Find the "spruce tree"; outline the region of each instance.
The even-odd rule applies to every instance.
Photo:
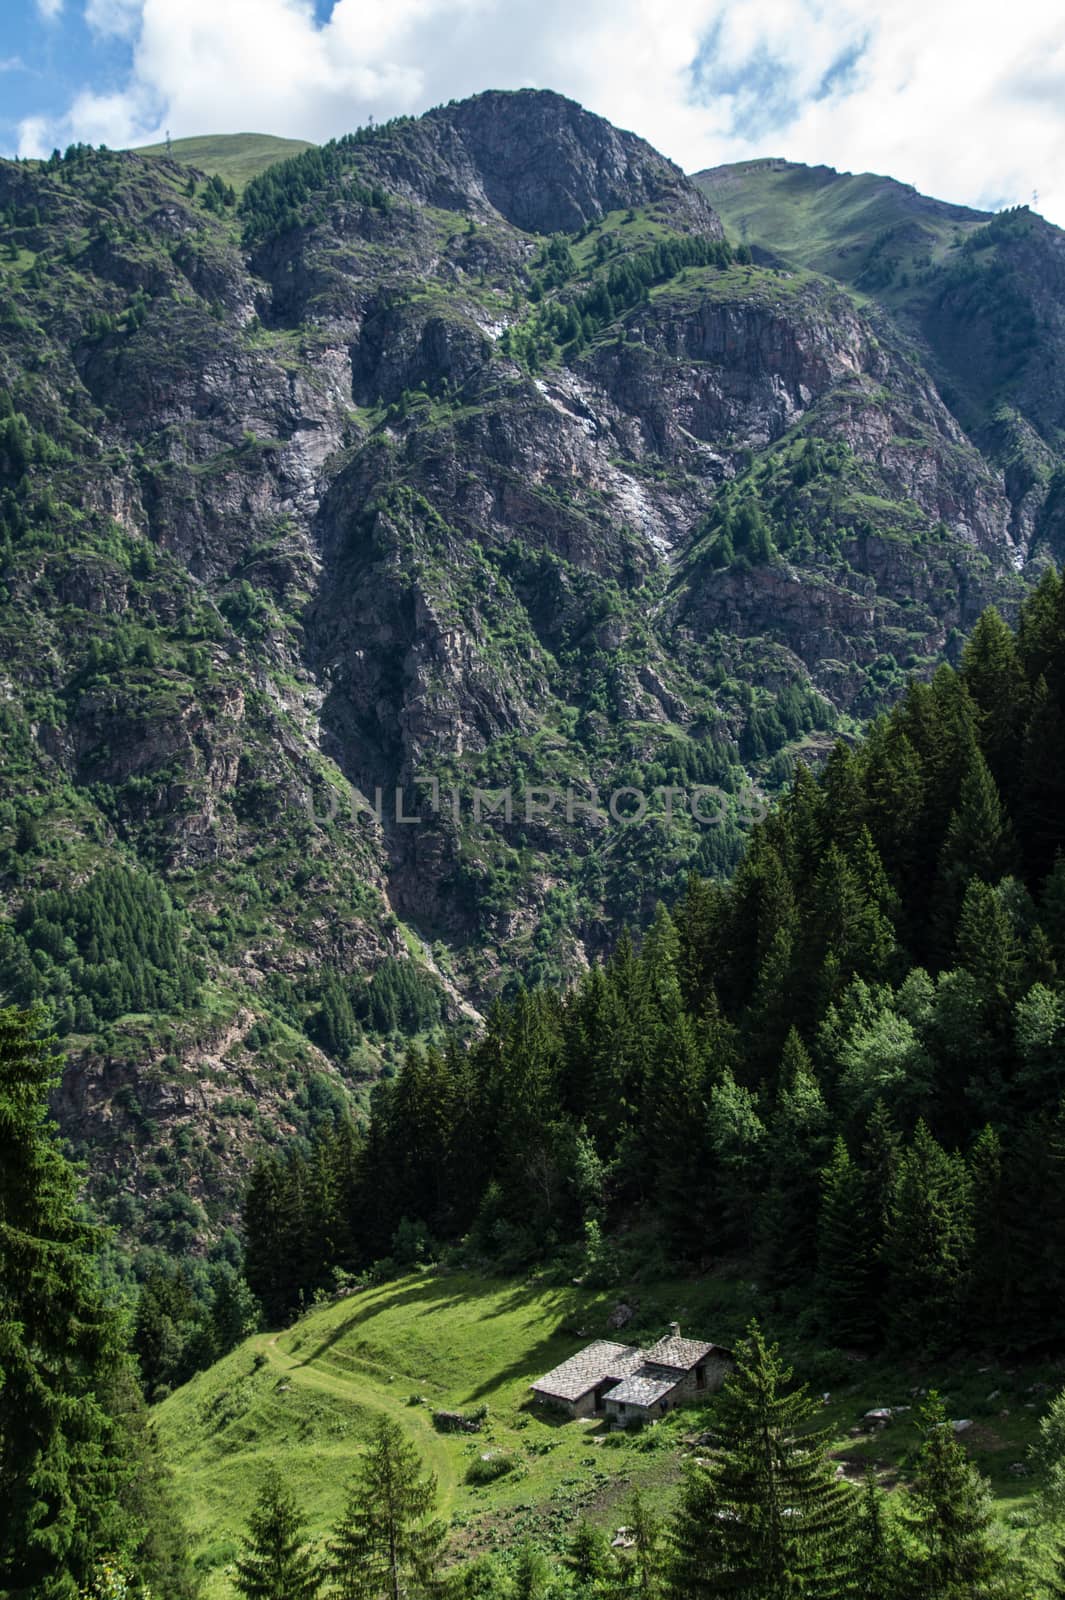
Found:
[[[932,1394],[918,1418],[924,1437],[910,1491],[903,1502],[902,1519],[909,1538],[906,1555],[908,1571],[907,1595],[914,1600],[970,1600],[993,1593],[994,1582],[1005,1572],[1005,1556],[996,1534],[987,1484],[965,1453],[937,1396]]]
[[[889,1279],[890,1335],[893,1347],[902,1354],[931,1354],[949,1349],[959,1339],[971,1264],[972,1228],[970,1180],[963,1158],[947,1154],[936,1142],[923,1120],[917,1125],[911,1145],[901,1157],[890,1208],[883,1253]]]
[[[435,1478],[425,1473],[417,1451],[396,1423],[383,1416],[375,1423],[372,1438],[350,1488],[346,1510],[329,1543],[332,1594],[338,1600],[403,1600],[404,1595],[419,1596],[432,1586],[440,1560],[445,1534],[444,1526],[432,1517],[437,1495]]]
[[[858,1523],[853,1565],[854,1593],[864,1600],[905,1600],[904,1570],[897,1536],[890,1522],[884,1493],[878,1488],[874,1471],[870,1469],[867,1475]]]
[[[935,890],[935,914],[939,925],[942,951],[949,954],[961,906],[970,880],[975,877],[992,886],[1018,869],[1019,859],[1013,828],[990,770],[979,749],[974,744],[968,770],[962,782],[957,807],[951,816],[939,861],[938,883]]]
[[[1013,633],[994,607],[989,607],[981,614],[965,647],[962,658],[962,675],[980,716],[980,740],[996,782],[1004,793],[1010,793],[1019,779],[1021,746],[1030,698],[1030,690]]]
[[[634,1490],[626,1508],[626,1524],[632,1545],[624,1561],[625,1584],[624,1591],[627,1595],[635,1595],[641,1600],[652,1600],[661,1593],[663,1578],[663,1524],[639,1490]]]
[[[1047,1600],[1065,1600],[1065,1538],[1059,1537],[1056,1541],[1050,1560],[1050,1572],[1045,1584]]]
[[[323,1574],[320,1566],[303,1541],[304,1519],[283,1483],[278,1468],[270,1466],[255,1508],[249,1518],[248,1532],[242,1552],[236,1562],[235,1587],[244,1600],[314,1600],[320,1593]]]
[[[830,1150],[829,1116],[806,1052],[794,1028],[786,1039],[781,1071],[781,1088],[770,1125],[767,1143],[768,1188],[761,1210],[761,1233],[767,1268],[774,1282],[785,1287],[806,1276],[815,1259],[820,1170]]]
[[[830,1160],[822,1174],[822,1194],[818,1220],[816,1294],[822,1325],[833,1344],[862,1346],[875,1341],[880,1315],[879,1283],[881,1272],[878,1256],[882,1233],[865,1175],[850,1156],[845,1141],[838,1136]]]
[[[708,1112],[710,1178],[714,1196],[717,1238],[722,1248],[747,1247],[751,1241],[758,1195],[762,1188],[765,1154],[765,1128],[758,1114],[756,1098],[750,1091],[737,1084],[727,1069],[711,1089]]]
[[[614,1574],[616,1563],[608,1538],[604,1532],[585,1520],[578,1523],[569,1541],[565,1558],[565,1566],[572,1575],[575,1582],[582,1590],[590,1593],[606,1583]]]
[[[997,1132],[988,1125],[978,1136],[968,1156],[972,1195],[973,1241],[969,1294],[969,1326],[991,1345],[998,1344],[1007,1333],[1009,1319],[1009,1298],[1013,1275],[1011,1243],[1003,1190],[1003,1166],[1001,1141]]]
[[[857,1509],[853,1490],[838,1481],[825,1455],[828,1433],[808,1428],[818,1406],[804,1388],[790,1388],[791,1371],[781,1363],[776,1347],[769,1347],[754,1324],[737,1351],[736,1367],[714,1407],[715,1452],[707,1467],[691,1467],[673,1525],[668,1587],[672,1600],[709,1600],[720,1595],[750,1600],[833,1600],[849,1594]]]
[[[63,1156],[47,1104],[58,1073],[50,1042],[41,1038],[41,1015],[4,1008],[0,1013],[0,1500],[0,1593],[10,1600],[72,1600],[104,1554],[134,1579],[164,1577],[172,1594],[184,1594],[187,1576],[180,1548],[182,1530],[168,1502],[167,1481],[158,1465],[119,1322],[108,1307],[95,1266],[101,1239],[80,1215],[78,1175]]]
[[[245,1245],[244,1274],[250,1290],[262,1306],[264,1316],[271,1327],[282,1325],[295,1303],[297,1263],[293,1259],[292,1240],[294,1219],[291,1214],[291,1192],[286,1182],[285,1162],[276,1153],[266,1152],[257,1160],[246,1191],[242,1217]]]

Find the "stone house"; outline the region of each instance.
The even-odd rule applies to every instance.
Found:
[[[711,1343],[682,1338],[678,1324],[673,1323],[667,1336],[646,1350],[599,1340],[533,1384],[532,1392],[541,1401],[562,1407],[574,1418],[603,1413],[620,1427],[653,1420],[679,1405],[719,1388],[733,1365],[731,1351]]]
[[[573,1417],[587,1417],[603,1410],[603,1396],[643,1362],[643,1353],[638,1348],[608,1341],[596,1341],[578,1354],[561,1364],[531,1386],[533,1394],[542,1402],[561,1408]]]

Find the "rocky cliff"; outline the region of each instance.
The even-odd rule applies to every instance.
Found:
[[[1052,384],[1029,378],[1043,410],[1017,405],[1000,351],[975,358],[973,383],[953,394],[941,376],[961,335],[994,343],[969,278],[966,234],[941,270],[938,319],[924,328],[804,265],[730,242],[705,195],[647,145],[553,94],[490,94],[359,134],[270,168],[238,197],[167,157],[75,149],[48,163],[0,163],[0,717],[2,727],[0,982],[13,998],[48,997],[71,1053],[60,1109],[113,1212],[128,1229],[165,1245],[222,1227],[253,1141],[310,1122],[395,1063],[407,1039],[475,1015],[514,976],[564,982],[621,924],[673,892],[689,869],[728,872],[748,818],[794,768],[898,694],[907,671],[932,671],[990,599],[1009,607],[1056,544],[1059,409]],[[992,248],[1043,311],[1025,373],[1049,364],[1059,238],[1015,241],[1011,222]],[[159,923],[140,990],[117,1003],[107,970]],[[716,827],[699,824],[664,789],[717,788]],[[611,817],[607,795],[623,787],[652,795],[644,818]],[[91,884],[122,868],[118,909],[102,910]],[[510,789],[513,812],[487,815],[475,791]],[[548,803],[544,790],[602,803]]]

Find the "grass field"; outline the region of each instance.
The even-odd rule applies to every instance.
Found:
[[[920,274],[944,262],[957,242],[989,220],[988,214],[923,196],[910,186],[871,173],[853,174],[770,159],[738,163],[695,174],[693,180],[719,212],[732,241],[748,240],[793,264],[832,277],[845,284],[870,290],[891,303],[911,309],[920,303]],[[878,273],[883,257],[894,262],[891,272]]]
[[[308,141],[250,133],[229,135],[201,136],[172,141],[170,152],[172,158],[211,176],[217,175],[240,192],[252,178],[274,164],[297,154],[310,147]],[[138,148],[137,153],[143,155],[167,155],[166,144],[156,144]]]
[[[383,1412],[400,1422],[438,1478],[441,1512],[451,1520],[451,1551],[458,1556],[530,1536],[558,1549],[581,1514],[613,1530],[623,1521],[623,1503],[638,1484],[665,1508],[707,1419],[699,1410],[683,1410],[640,1435],[606,1435],[601,1422],[558,1420],[529,1405],[528,1384],[592,1338],[609,1335],[608,1317],[621,1298],[638,1307],[621,1338],[641,1342],[659,1336],[673,1317],[692,1335],[729,1343],[761,1307],[755,1286],[727,1278],[642,1284],[630,1293],[597,1293],[563,1282],[489,1279],[468,1274],[423,1273],[372,1288],[310,1313],[285,1332],[259,1334],[160,1404],[153,1416],[195,1539],[195,1557],[206,1575],[205,1600],[228,1600],[234,1593],[227,1573],[268,1462],[277,1462],[321,1542],[343,1505],[344,1489],[373,1418]],[[951,1416],[973,1420],[965,1438],[994,1487],[1003,1517],[1018,1523],[1034,1481],[1013,1471],[1034,1439],[1044,1398],[1063,1382],[1054,1372],[1003,1371],[975,1362],[962,1369],[900,1371],[809,1347],[788,1354],[817,1390],[829,1393],[822,1411],[848,1475],[858,1480],[872,1461],[887,1485],[903,1476],[917,1441],[912,1409],[875,1436],[851,1437],[851,1429],[872,1406],[915,1406],[919,1387],[938,1387],[947,1396]],[[477,1435],[439,1434],[431,1421],[434,1408],[467,1409],[488,1405],[488,1427]],[[497,1451],[513,1458],[513,1470],[484,1487],[467,1482],[467,1472],[482,1453]]]

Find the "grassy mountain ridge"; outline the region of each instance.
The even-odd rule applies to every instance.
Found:
[[[991,215],[963,206],[934,200],[893,179],[872,174],[841,173],[830,167],[816,167],[770,158],[725,165],[695,173],[693,180],[722,216],[731,233],[790,261],[874,294],[884,278],[884,256],[898,257],[903,270],[942,261],[956,239],[963,238],[989,221]]]
[[[145,157],[158,156],[167,157],[211,176],[217,176],[240,192],[250,180],[274,164],[288,159],[311,147],[310,141],[253,133],[196,136],[169,141],[169,146],[164,143],[136,147],[134,153]]]
[[[1003,471],[1017,519],[1041,503],[1043,527],[1057,556],[1061,549],[1053,481],[1061,438],[1061,386],[1054,352],[1060,337],[1060,300],[1065,271],[1065,235],[1023,205],[993,215],[933,199],[889,178],[767,159],[728,165],[697,174],[693,180],[718,209],[733,234],[774,257],[827,274],[868,304],[880,307],[917,342],[945,400],[988,457]]]

